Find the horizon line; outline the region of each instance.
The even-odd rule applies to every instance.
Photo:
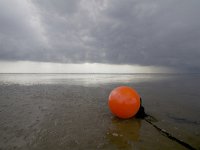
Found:
[[[134,73],[77,73],[73,72],[69,73],[54,73],[56,72],[52,73],[54,72],[44,73],[37,73],[31,72],[33,73],[27,72],[28,73],[24,72],[15,72],[17,73],[12,72],[8,73],[10,72],[0,72],[0,74],[200,74],[199,72],[186,72],[182,73],[178,72],[174,73],[175,72],[167,72],[169,73],[163,72],[164,73],[160,72],[161,73],[157,72],[143,73],[142,72]]]

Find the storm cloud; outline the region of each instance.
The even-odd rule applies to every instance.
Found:
[[[200,72],[200,0],[194,0],[122,0],[44,0],[0,0],[0,60],[5,60],[9,61],[18,60],[67,63],[95,63],[118,64],[129,64],[147,66],[169,67],[181,70],[186,70],[192,72]]]

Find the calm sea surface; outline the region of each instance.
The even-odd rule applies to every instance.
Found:
[[[200,149],[200,74],[0,74],[0,149],[34,149],[32,150],[45,149],[53,150],[62,149],[155,149],[186,149],[185,147],[174,141],[164,136],[150,124],[143,119],[137,119],[133,118],[126,120],[122,120],[115,117],[110,113],[107,104],[109,94],[114,87],[125,85],[135,88],[142,98],[142,102],[146,112],[156,119],[152,122],[160,128],[166,131],[178,139],[183,141],[196,149]]]

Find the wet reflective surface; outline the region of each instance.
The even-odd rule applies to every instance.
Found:
[[[200,149],[200,102],[199,98],[200,94],[200,74],[173,75],[163,74],[141,74],[125,75],[103,74],[99,75],[93,74],[36,74],[0,74],[0,149],[32,149],[34,150],[51,149],[125,149],[185,149],[183,146],[165,137],[149,124],[145,120],[132,118],[127,120],[122,120],[115,117],[110,113],[107,104],[108,95],[113,88],[120,85],[127,85],[135,88],[141,95],[146,112],[158,119],[153,123],[172,134],[176,137],[188,143],[197,149]]]
[[[150,82],[154,81],[165,80],[170,78],[175,76],[173,76],[169,74],[0,74],[0,84],[5,84],[9,85],[10,84],[29,85],[46,84],[44,85],[51,84],[62,84],[71,85],[92,86],[98,86],[104,84],[124,83],[128,83],[133,82],[133,83]]]

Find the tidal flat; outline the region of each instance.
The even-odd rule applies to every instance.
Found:
[[[146,150],[150,149],[159,150],[166,150],[170,149],[183,150],[187,148],[173,140],[170,139],[162,134],[144,119],[138,119],[134,118],[123,120],[113,116],[110,112],[107,104],[109,94],[115,87],[123,85],[130,86],[137,90],[142,98],[142,103],[147,113],[154,117],[153,124],[196,149],[200,149],[200,91],[200,74],[0,74],[0,149],[13,150],[11,149],[30,150],[42,150],[46,149],[50,150],[77,149],[103,149],[107,150],[114,149],[133,149]]]

